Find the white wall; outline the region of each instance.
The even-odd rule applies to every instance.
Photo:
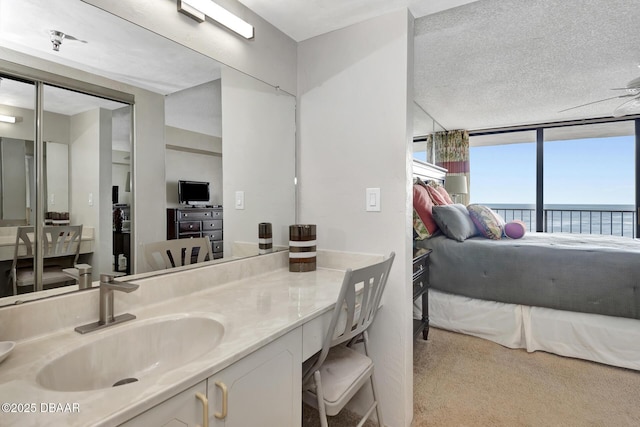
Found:
[[[46,199],[47,211],[52,212],[69,212],[69,148],[67,144],[52,142],[46,142],[46,182],[47,192]]]
[[[98,7],[175,41],[194,50],[202,53],[227,65],[294,94],[296,89],[296,42],[236,0],[218,0],[218,4],[255,26],[255,39],[246,40],[216,24],[207,21],[201,24],[176,11],[176,1],[140,0],[115,1],[109,0],[83,0],[87,3]]]
[[[218,155],[166,149],[166,201],[168,207],[179,207],[178,194],[178,180],[206,181],[210,183],[210,205],[222,205],[223,201],[223,186],[222,157]]]
[[[26,198],[27,176],[26,165],[25,160],[26,148],[24,140],[13,139],[5,137],[0,137],[0,156],[1,164],[0,169],[2,173],[1,178],[2,212],[1,219],[26,219],[26,210],[27,202]]]
[[[90,263],[93,268],[95,278],[102,272],[111,271],[112,237],[111,214],[111,143],[112,139],[111,112],[103,109],[94,109],[71,117],[71,139],[70,143],[71,155],[71,165],[70,169],[71,183],[71,189],[70,219],[72,224],[81,224],[85,227],[94,227],[94,235],[95,239],[94,248]]]
[[[266,84],[228,67],[222,67],[222,130],[224,186],[223,195],[224,217],[224,255],[232,254],[232,241],[257,243],[259,222],[272,222],[274,246],[288,246],[288,226],[295,222],[295,189],[294,185],[295,169],[295,98],[280,92]],[[237,191],[244,191],[244,209],[235,209],[235,196]]]
[[[385,424],[396,427],[409,425],[412,418],[412,358],[411,211],[410,189],[411,177],[412,77],[413,17],[405,10],[377,18],[301,42],[298,49],[299,139],[299,210],[301,223],[317,223],[317,244],[319,249],[367,253],[388,254],[395,250],[396,258],[383,299],[383,305],[372,328],[371,338]],[[381,192],[381,212],[365,212],[365,189],[369,187],[379,187]]]
[[[22,121],[12,124],[0,122],[0,136],[33,141],[34,137],[34,132],[35,114],[33,109],[27,109],[6,105],[0,105],[0,114],[3,114],[21,117]],[[43,117],[44,129],[43,140],[64,143],[68,143],[69,139],[69,117],[65,115],[45,111]],[[33,95],[35,100],[35,89]]]

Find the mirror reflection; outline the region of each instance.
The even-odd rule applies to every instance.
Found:
[[[69,286],[75,290],[79,279],[77,266],[97,272],[112,270],[112,255],[108,246],[97,243],[111,239],[111,199],[102,196],[101,187],[128,174],[130,165],[119,171],[111,156],[118,134],[126,143],[126,151],[130,151],[131,106],[124,104],[47,85],[43,88],[42,104],[44,112],[42,123],[43,147],[42,178],[37,186],[34,150],[34,111],[35,87],[5,76],[0,84],[0,103],[3,115],[17,118],[15,123],[8,123],[0,129],[2,201],[2,253],[0,264],[5,273],[2,277],[1,296],[10,296]],[[43,223],[45,240],[42,279],[35,281],[34,260],[35,253],[36,195],[38,189],[43,193]]]
[[[88,88],[97,81],[104,87],[134,94],[136,100],[132,106],[82,93],[76,86],[73,91],[47,85],[43,94],[45,114],[43,126],[44,151],[43,180],[36,186],[33,161],[34,119],[34,84],[24,83],[7,74],[0,84],[0,114],[18,114],[24,119],[10,130],[0,122],[0,148],[4,149],[4,141],[21,140],[24,144],[5,145],[24,159],[19,178],[5,177],[11,168],[2,168],[1,189],[14,182],[24,183],[20,198],[10,198],[16,205],[1,206],[0,233],[6,254],[2,259],[5,280],[10,274],[18,225],[33,225],[36,192],[43,192],[45,225],[68,226],[83,225],[77,260],[71,264],[91,266],[94,281],[101,272],[118,271],[130,275],[154,270],[144,256],[145,245],[173,238],[170,231],[177,213],[190,219],[199,211],[219,216],[196,219],[198,236],[210,239],[214,262],[258,254],[258,223],[272,222],[274,248],[287,248],[288,225],[295,222],[295,98],[264,83],[85,3],[59,0],[20,2],[0,1],[0,47],[27,55],[29,67],[56,73],[56,64],[73,67],[89,77]],[[188,204],[179,198],[179,180],[209,183],[209,199]],[[77,40],[64,41],[57,53],[41,40],[53,26],[65,27]],[[134,112],[142,92],[145,110],[160,107],[164,112],[164,122],[143,120]],[[28,300],[39,286],[24,289],[20,299]],[[11,296],[13,292],[7,278],[0,295]],[[135,153],[162,152],[161,161]],[[153,178],[141,174],[150,168],[163,170]],[[153,204],[153,212],[137,217],[136,212]],[[18,17],[30,15],[36,20],[27,25]],[[161,105],[149,106],[148,99],[158,99]],[[236,205],[237,196],[243,195],[244,205]],[[13,85],[26,86],[15,95]],[[77,281],[68,290],[78,289]]]

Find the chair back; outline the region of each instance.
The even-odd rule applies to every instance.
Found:
[[[146,244],[144,249],[146,262],[155,270],[160,270],[165,269],[198,263],[213,259],[211,244],[210,240],[206,237],[201,238],[177,239],[150,243]]]
[[[72,263],[76,263],[79,255],[82,231],[83,225],[76,225],[72,226],[43,226],[43,259],[63,257],[75,257]],[[18,259],[26,259],[33,258],[35,250],[35,231],[33,226],[20,226],[17,230],[14,257],[14,266]]]
[[[305,375],[304,382],[324,361],[330,348],[350,340],[365,332],[372,323],[379,307],[382,295],[387,283],[389,273],[396,253],[391,252],[390,256],[382,262],[354,270],[350,269],[346,271],[327,334],[324,340],[322,349],[317,360]]]

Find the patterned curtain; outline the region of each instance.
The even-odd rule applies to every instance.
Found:
[[[456,175],[466,175],[468,188],[470,188],[469,144],[469,138],[468,131],[464,130],[453,130],[451,131],[437,132],[428,136],[427,141],[427,149],[429,153],[433,153],[434,161],[436,165],[447,169],[447,176]],[[466,205],[469,203],[470,197],[469,193],[459,195],[457,201]]]

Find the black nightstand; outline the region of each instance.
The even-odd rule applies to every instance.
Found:
[[[424,340],[427,340],[429,329],[428,304],[429,270],[429,257],[432,251],[431,249],[414,249],[413,257],[413,299],[414,301],[421,297],[422,312],[421,319],[414,319],[413,323],[414,339],[421,331]]]

